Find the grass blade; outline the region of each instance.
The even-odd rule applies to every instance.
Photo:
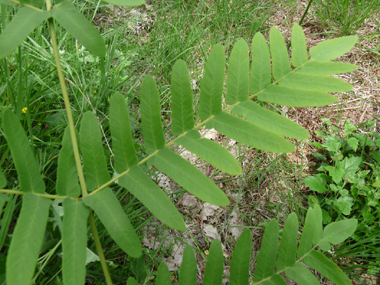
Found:
[[[80,144],[85,172],[86,182],[88,191],[91,191],[102,185],[110,180],[110,175],[109,175],[106,161],[102,144],[102,137],[101,132],[99,127],[99,123],[95,116],[92,112],[89,111],[84,114],[81,124],[80,133]]]
[[[297,262],[291,267],[285,270],[286,275],[290,278],[294,280],[297,284],[302,285],[320,285],[320,283],[312,273],[303,265],[302,264]]]
[[[205,120],[211,116],[219,113],[222,109],[222,99],[223,89],[225,74],[225,57],[224,48],[220,44],[216,44],[211,51],[206,64],[203,77],[201,84],[201,90],[199,100],[199,114],[201,119]]]
[[[252,124],[258,127],[263,128],[268,131],[276,134],[282,136],[298,139],[306,139],[310,137],[309,132],[296,123],[289,119],[265,108],[264,108],[250,100],[246,100],[232,109],[232,112],[236,114],[244,117]]]
[[[207,128],[214,128],[221,133],[233,139],[259,149],[265,150],[277,153],[291,152],[295,150],[294,146],[284,138],[273,133],[267,131],[248,122],[237,117],[231,115],[224,112],[221,112],[213,118],[214,119],[207,124]]]
[[[252,41],[252,61],[251,70],[250,93],[255,94],[262,90],[271,83],[271,69],[270,54],[269,49],[264,36],[259,32],[255,34],[255,35]]]
[[[194,127],[193,102],[193,93],[191,87],[189,77],[189,73],[186,64],[183,60],[177,60],[173,67],[171,78],[172,105],[172,133],[175,135],[179,135]]]
[[[229,285],[236,285],[249,284],[249,273],[250,261],[252,253],[252,239],[251,234],[249,229],[245,229],[242,233],[238,239],[234,248],[232,255],[230,271],[230,280]]]
[[[299,69],[299,72],[306,74],[321,75],[332,75],[346,73],[350,72],[357,69],[358,67],[357,65],[349,64],[350,63],[334,62],[320,62],[313,60],[309,60],[303,67]]]
[[[152,76],[149,75],[145,77],[142,86],[141,97],[140,101],[141,105],[140,108],[142,124],[144,143],[147,153],[151,153],[155,151],[164,147],[165,141],[161,120],[160,100],[158,91],[154,80]]]
[[[264,92],[258,96],[258,99],[262,101],[294,107],[304,107],[323,106],[337,102],[338,102],[338,98],[328,94],[322,92],[314,91],[310,91],[280,86],[275,85],[271,85],[266,88]]]
[[[23,200],[21,210],[12,238],[7,258],[6,267],[7,284],[11,285],[30,284],[35,268],[38,256],[43,242],[51,201],[47,199],[37,196],[31,193],[25,193],[23,196]]]
[[[339,92],[348,91],[352,90],[353,86],[352,85],[337,78],[325,76],[312,75],[308,74],[304,74],[300,72],[292,73],[287,75],[284,79],[279,82],[279,85],[284,86],[291,88],[301,89],[305,90],[325,92]]]
[[[254,281],[257,282],[261,280],[269,277],[273,275],[275,266],[278,249],[279,229],[278,222],[273,218],[266,227],[262,241],[260,250],[257,256],[256,266],[254,276]]]
[[[182,157],[165,147],[159,151],[152,161],[155,167],[170,177],[189,192],[202,200],[212,204],[221,206],[229,204],[229,200],[223,191],[222,191],[198,169],[188,161],[182,158]]]
[[[114,165],[115,169],[119,174],[130,168],[138,162],[137,156],[136,156],[134,144],[131,133],[131,128],[129,115],[129,111],[126,103],[123,97],[119,92],[115,92],[111,98],[110,103],[110,126],[112,138],[112,147],[115,158],[114,159]]]
[[[9,197],[7,195],[1,194],[0,195],[0,216],[1,216],[4,205],[8,200],[9,202]]]
[[[292,55],[292,63],[294,67],[299,67],[308,61],[308,57],[306,43],[305,36],[303,30],[299,24],[295,23],[293,27],[291,35]]]
[[[277,28],[273,27],[270,30],[270,47],[272,58],[272,62],[273,76],[276,81],[280,79],[291,71],[291,67],[288,52],[283,36]]]
[[[104,2],[116,5],[132,7],[135,6],[137,6],[145,4],[145,1],[143,0],[103,0]]]
[[[170,285],[172,284],[171,281],[170,273],[167,266],[164,262],[161,262],[161,264],[159,266],[155,284],[158,285]]]
[[[62,141],[62,148],[59,154],[58,159],[57,181],[56,184],[56,191],[58,195],[73,197],[79,197],[80,193],[80,188],[78,182],[78,176],[73,149],[70,133],[69,127],[67,127],[64,133]]]
[[[66,30],[82,44],[92,53],[97,56],[105,56],[106,51],[104,41],[99,32],[75,7],[71,2],[65,0],[59,4],[54,7],[50,12],[52,17],[58,21]]]
[[[304,263],[317,271],[327,278],[331,280],[334,284],[345,285],[349,285],[353,283],[350,280],[337,265],[321,253],[317,251],[313,250],[311,253],[304,258]]]
[[[317,61],[326,62],[333,60],[350,51],[358,40],[358,36],[345,36],[347,37],[342,37],[324,41],[320,43],[316,46],[311,48],[310,51],[311,58]]]
[[[86,269],[86,256],[87,234],[87,221],[89,213],[89,209],[84,205],[82,201],[77,201],[67,198],[63,202],[64,213],[62,237],[63,258],[62,265],[62,270],[63,280],[65,284],[82,285],[85,283]]]
[[[197,265],[195,257],[193,250],[191,246],[187,245],[184,251],[182,263],[180,268],[179,281],[179,285],[197,285]]]
[[[315,237],[316,232],[315,231],[316,222],[315,213],[314,209],[310,208],[309,207],[305,220],[305,222],[300,240],[297,254],[298,258],[301,258],[306,254],[312,249],[312,242]]]
[[[0,59],[10,55],[27,37],[30,33],[34,31],[36,27],[46,20],[50,17],[50,13],[46,11],[38,11],[32,8],[24,7],[19,10],[12,20],[6,27],[0,35]],[[7,4],[7,2],[2,2],[3,4]],[[13,3],[10,4],[13,5]]]
[[[297,245],[298,231],[298,221],[296,213],[291,213],[288,217],[285,224],[283,231],[276,265],[277,271],[281,271],[288,267],[293,266],[296,260]]]
[[[7,186],[7,181],[5,176],[1,167],[0,168],[0,188],[3,188]]]
[[[223,253],[220,241],[216,238],[211,244],[204,274],[203,283],[203,285],[218,285],[222,284],[223,276],[224,262]]]
[[[226,102],[229,104],[233,104],[238,101],[242,101],[247,99],[249,94],[249,51],[247,42],[243,39],[241,39],[234,45],[229,59],[229,63],[227,79],[227,89]]]
[[[83,199],[84,204],[94,210],[112,238],[122,250],[134,258],[140,257],[141,253],[141,244],[137,235],[128,218],[118,200],[110,188],[105,189],[93,195],[89,195]]]
[[[186,229],[182,216],[168,197],[142,170],[139,166],[134,165],[126,175],[120,177],[118,184],[124,187],[148,208],[149,211],[165,224],[174,229],[185,231]]]
[[[3,130],[12,154],[13,160],[18,174],[18,178],[22,191],[26,192],[45,193],[45,184],[39,171],[39,166],[34,156],[27,137],[23,129],[17,116],[11,110],[5,110],[3,117]]]
[[[180,144],[190,151],[214,166],[223,171],[229,174],[234,175],[241,175],[241,168],[239,164],[233,155],[227,150],[219,144],[211,140],[202,138],[197,130],[191,130],[184,136],[176,140],[177,143]]]
[[[3,248],[4,243],[6,238],[8,234],[8,232],[11,222],[13,219],[13,214],[16,209],[16,203],[18,199],[18,195],[9,195],[9,200],[4,209],[2,217],[0,221],[0,249]]]

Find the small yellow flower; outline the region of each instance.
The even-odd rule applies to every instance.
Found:
[[[209,250],[205,250],[204,253],[207,257],[209,253]]]
[[[22,112],[25,113],[27,112],[27,107],[23,107],[25,108],[22,108]]]
[[[98,92],[95,90],[92,92],[95,94]]]

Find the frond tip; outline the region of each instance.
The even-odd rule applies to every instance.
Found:
[[[298,247],[298,252],[302,251],[302,256],[296,257],[299,226],[296,213],[291,213],[286,220],[279,248],[279,225],[276,219],[271,220],[266,227],[260,249],[256,261],[252,284],[287,284],[282,276],[286,276],[301,285],[314,284],[321,284],[315,276],[304,264],[309,266],[336,284],[348,285],[352,283],[339,267],[331,261],[321,252],[317,250],[320,243],[327,240],[334,244],[342,242],[353,234],[357,226],[357,220],[353,219],[345,220],[344,223],[336,222],[327,225],[322,233],[322,212],[318,205],[313,208],[309,208],[301,239],[304,245]],[[250,268],[252,248],[251,230],[247,229],[240,236],[233,251],[230,270],[230,284],[249,284]],[[212,242],[208,257],[203,284],[208,285],[215,285],[222,284],[223,270],[223,256],[220,242],[216,239]],[[188,281],[197,276],[195,271],[196,261],[184,256],[180,269],[181,275],[183,268]],[[156,284],[170,284],[163,281],[168,276],[166,265],[161,264],[156,279]],[[190,245],[185,250],[185,256],[193,256],[190,252]],[[210,268],[216,268],[212,274],[207,270]],[[331,228],[339,229],[332,233]],[[194,268],[191,274],[190,268]],[[196,284],[196,282],[185,284]]]

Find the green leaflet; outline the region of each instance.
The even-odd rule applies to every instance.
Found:
[[[271,69],[270,54],[269,49],[264,36],[259,32],[255,34],[252,40],[252,60],[250,82],[250,93],[255,94],[262,90],[271,83],[272,76],[271,73]]]
[[[187,245],[184,251],[182,263],[180,268],[179,281],[178,285],[197,285],[197,265],[195,257],[193,250],[191,246]]]
[[[0,188],[3,188],[7,186],[7,180],[5,176],[1,167],[0,168]]]
[[[293,26],[293,27],[291,35],[292,55],[292,65],[295,67],[299,67],[308,61],[307,49],[306,44],[305,36],[302,28],[296,22]]]
[[[316,225],[315,211],[311,208],[309,208],[305,219],[305,222],[300,240],[297,254],[298,258],[301,258],[306,254],[312,249],[312,242],[316,233],[315,232],[315,223]]]
[[[92,191],[110,180],[110,175],[109,175],[106,161],[102,144],[102,137],[101,132],[99,127],[99,123],[95,116],[92,112],[89,111],[84,114],[81,124],[80,133],[80,144],[86,180],[88,191]]]
[[[115,170],[120,174],[134,165],[137,164],[138,160],[135,151],[134,144],[131,133],[131,128],[130,124],[129,111],[125,101],[123,97],[119,92],[115,92],[112,96],[110,102],[110,126],[112,138],[112,147],[115,158],[114,159],[114,164]]]
[[[294,72],[289,74],[282,80],[279,83],[280,86],[284,86],[292,88],[314,91],[327,92],[340,92],[352,90],[353,86],[352,85],[337,78],[325,76],[321,76],[301,73],[302,72]]]
[[[347,37],[342,37],[329,40],[325,40],[316,46],[311,48],[309,52],[310,52],[311,58],[317,61],[326,62],[333,60],[350,51],[358,40],[358,36],[345,36]]]
[[[186,229],[182,216],[165,193],[154,183],[138,165],[133,165],[127,174],[119,178],[118,184],[124,187],[147,207],[149,211],[165,224],[174,229],[185,231]]]
[[[234,45],[229,59],[229,63],[227,79],[227,91],[226,100],[227,104],[233,104],[238,101],[242,101],[247,99],[249,95],[249,51],[247,42],[243,39],[241,39]]]
[[[139,285],[139,284],[133,277],[129,277],[127,281],[127,285]]]
[[[165,147],[158,152],[153,158],[152,162],[157,169],[166,174],[192,194],[196,196],[200,199],[211,204],[222,206],[229,204],[229,200],[225,194],[209,179],[204,174],[188,161],[182,158],[182,157]]]
[[[273,76],[276,81],[281,78],[287,74],[291,71],[291,67],[288,53],[285,42],[282,35],[277,28],[273,27],[270,30],[270,49],[272,57],[272,62]]]
[[[286,275],[290,278],[297,282],[297,284],[302,285],[320,285],[319,281],[316,278],[305,266],[298,262],[291,267],[285,270]]]
[[[7,284],[11,285],[30,284],[35,268],[38,256],[43,242],[51,201],[47,199],[37,196],[31,193],[25,193],[23,196],[21,211],[15,228],[13,234],[7,257],[6,268]]]
[[[291,213],[288,217],[285,224],[282,235],[277,261],[276,267],[277,271],[281,271],[288,267],[293,266],[296,260],[297,243],[298,233],[298,226],[299,228],[297,216],[295,213]]]
[[[285,285],[287,284],[281,276],[277,274],[273,275],[270,279],[265,281],[263,284],[266,285]]]
[[[247,229],[242,232],[235,245],[232,255],[230,271],[230,280],[229,284],[234,285],[249,284],[249,273],[250,261],[252,253],[252,239],[251,234],[249,229]]]
[[[223,147],[217,143],[209,139],[201,138],[199,132],[195,130],[191,130],[184,136],[177,139],[176,142],[206,161],[221,170],[229,174],[234,175],[241,175],[241,168],[239,164],[233,155],[227,150]]]
[[[0,4],[3,4],[12,6],[15,4],[10,1],[12,0],[0,0]]]
[[[36,7],[40,7],[44,5],[45,4],[45,0],[20,0],[20,3],[25,4],[31,5]]]
[[[204,69],[204,73],[203,78],[201,84],[201,88],[199,100],[199,114],[201,119],[205,120],[211,116],[219,113],[222,109],[222,99],[223,89],[225,74],[225,57],[224,48],[220,44],[216,44],[211,51]]]
[[[131,257],[136,258],[140,257],[141,253],[141,243],[136,233],[118,200],[110,188],[105,188],[105,189],[94,194],[88,196],[83,199],[84,204],[93,209],[107,230],[110,235],[123,251],[130,255]]]
[[[92,53],[97,56],[105,56],[106,51],[104,41],[99,32],[75,7],[71,2],[66,0],[55,6],[50,12],[52,17],[58,21],[67,31],[81,43]]]
[[[193,102],[193,93],[191,87],[189,77],[189,73],[186,64],[183,60],[177,60],[173,67],[171,77],[172,108],[172,131],[173,135],[179,135],[193,128],[194,127]]]
[[[324,75],[332,75],[345,73],[350,72],[357,69],[358,67],[357,65],[349,64],[350,63],[334,62],[319,62],[314,60],[310,60],[300,68],[298,72],[305,73],[303,74]]]
[[[143,82],[142,87],[140,103],[140,108],[142,124],[144,143],[147,153],[151,153],[164,147],[165,143],[165,140],[161,122],[161,118],[160,101],[159,94],[157,89],[156,84],[152,76],[149,75],[145,77]]]
[[[345,285],[351,285],[352,283],[338,266],[321,253],[317,251],[313,250],[311,253],[304,258],[304,264],[308,265],[316,270],[324,276],[331,280],[334,284]]]
[[[264,108],[250,100],[245,100],[238,105],[232,109],[232,112],[240,116],[244,117],[252,124],[258,127],[263,128],[268,131],[276,134],[282,136],[298,139],[305,139],[310,137],[309,133],[301,126],[289,119],[265,108]]]
[[[268,224],[265,229],[264,235],[262,241],[260,250],[257,256],[256,267],[254,275],[254,281],[257,282],[261,280],[269,277],[273,275],[275,266],[277,253],[278,249],[279,229],[278,222],[273,218]]]
[[[223,253],[220,241],[218,239],[214,239],[212,243],[210,248],[203,279],[203,285],[218,285],[222,284],[223,275],[224,263]]]
[[[77,201],[67,198],[63,201],[64,215],[63,221],[62,242],[63,253],[62,270],[63,280],[65,284],[82,285],[85,283],[86,269],[86,256],[87,234],[87,221],[89,213],[89,209],[84,205],[82,201]]]
[[[323,240],[327,241],[333,244],[337,244],[341,243],[349,237],[353,235],[357,227],[358,221],[355,219],[346,219],[348,220],[343,220],[336,222],[331,223],[325,227]]]
[[[155,284],[158,285],[170,285],[172,284],[171,281],[170,273],[168,269],[168,268],[164,262],[161,262],[159,266]]]
[[[132,7],[135,6],[137,6],[145,4],[145,1],[143,0],[103,0],[104,2],[116,5]]]
[[[45,193],[45,185],[41,175],[39,172],[39,166],[34,156],[27,137],[23,129],[17,116],[11,110],[6,110],[3,115],[3,130],[12,154],[13,160],[18,174],[18,178],[22,191],[26,192]]]
[[[6,27],[0,35],[0,59],[10,55],[26,38],[35,28],[50,17],[50,13],[46,11],[38,11],[32,8],[24,7],[19,10],[12,20]],[[1,3],[8,4],[3,2]]]
[[[302,90],[298,89],[275,85],[270,85],[265,89],[263,93],[258,96],[258,99],[262,101],[294,107],[301,107],[322,106],[338,102],[337,98],[331,95],[322,92]]]
[[[73,197],[79,197],[80,192],[80,188],[78,182],[78,175],[73,149],[70,133],[69,126],[65,130],[64,135],[62,141],[62,148],[60,151],[58,158],[58,167],[57,174],[56,191],[58,195]]]
[[[318,244],[318,242],[322,239],[323,231],[323,220],[322,211],[319,205],[315,205],[314,207],[315,219],[315,226],[314,224],[315,233],[313,237],[312,242],[314,244]]]
[[[207,125],[208,128],[215,128],[219,132],[225,135],[238,141],[259,149],[266,150],[272,152],[278,153],[291,152],[295,150],[294,146],[284,138],[273,133],[267,131],[248,122],[237,117],[231,115],[224,112],[221,112],[212,119]]]

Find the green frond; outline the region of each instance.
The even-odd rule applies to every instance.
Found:
[[[88,196],[83,199],[84,204],[92,209],[105,227],[112,238],[124,252],[135,258],[140,257],[142,249],[141,244],[138,237],[127,216],[120,203],[110,188],[108,188]]]
[[[109,175],[105,156],[102,144],[102,136],[98,120],[92,112],[88,111],[84,115],[81,122],[80,134],[80,145],[85,173],[86,183],[88,191],[92,191],[110,180],[110,175]]]
[[[129,115],[129,111],[125,101],[122,95],[118,91],[111,97],[110,104],[110,124],[112,143],[112,148],[114,155],[114,164],[115,170],[119,173],[121,173],[132,167],[134,165],[138,163],[131,132],[131,128]]]
[[[7,284],[11,285],[30,284],[35,268],[36,264],[44,238],[44,235],[49,213],[49,209],[51,202],[50,200],[37,196],[32,193],[24,193],[22,200],[22,206],[12,238],[7,257],[6,266],[6,274]]]
[[[87,223],[89,212],[89,208],[84,205],[82,201],[77,201],[67,198],[63,202],[64,215],[62,235],[62,250],[63,254],[62,269],[63,280],[65,284],[80,285],[84,285],[86,274],[86,260],[87,234]]]

